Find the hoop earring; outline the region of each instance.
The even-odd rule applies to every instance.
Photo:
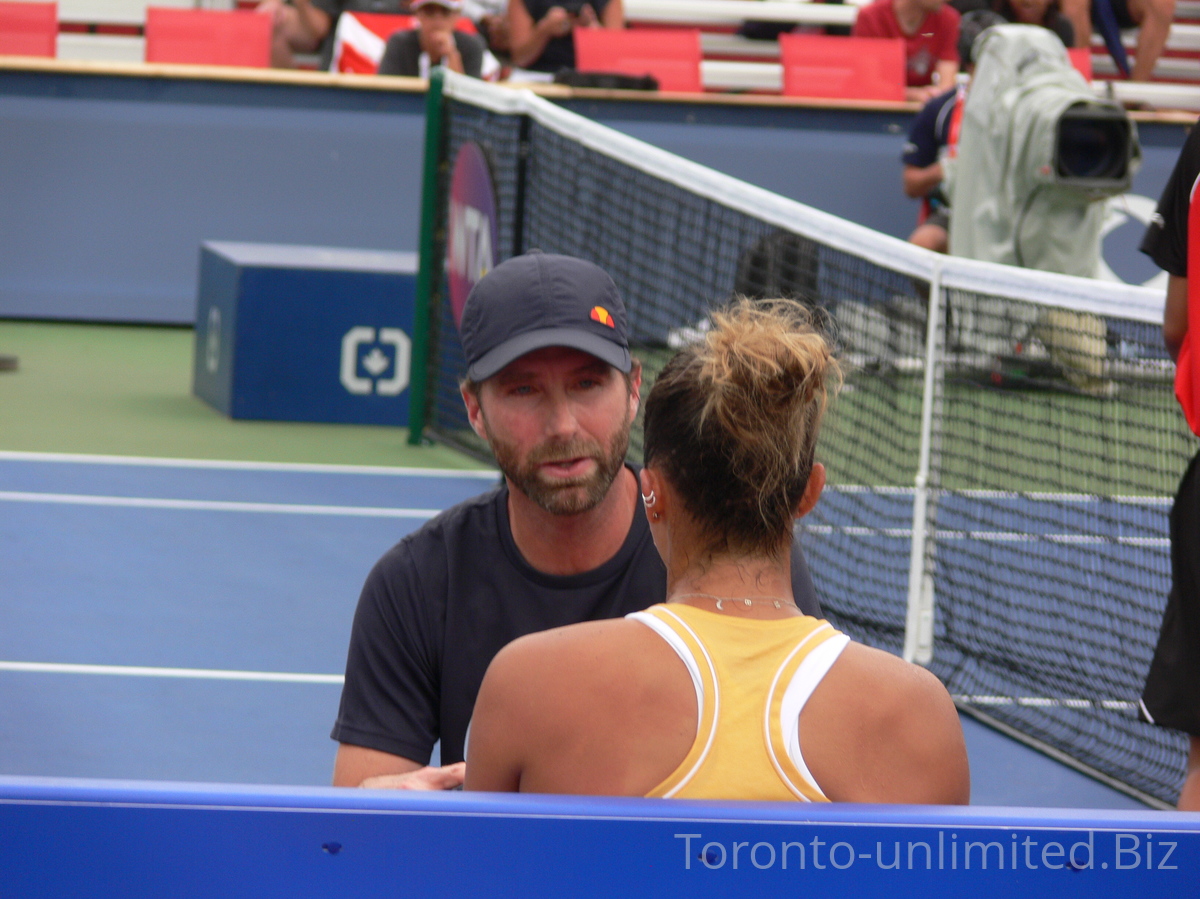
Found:
[[[643,494],[641,496],[644,504],[647,508],[651,507],[655,504],[657,499],[654,491],[652,489],[649,495]]]

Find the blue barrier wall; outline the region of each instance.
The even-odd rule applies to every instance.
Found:
[[[194,322],[200,245],[204,239],[411,251],[417,246],[417,204],[423,129],[423,95],[402,92],[350,90],[309,85],[191,80],[179,77],[0,71],[0,316],[189,323]]]
[[[424,97],[401,84],[394,90],[361,89],[317,79],[237,81],[163,75],[159,70],[108,72],[102,67],[25,70],[8,65],[0,73],[0,316],[189,323],[194,322],[199,246],[205,239],[409,251],[416,248]],[[901,194],[899,156],[912,115],[894,112],[808,108],[784,102],[706,103],[572,99],[565,106],[649,142],[750,182],[883,232],[905,237],[915,222],[916,204]],[[1183,124],[1141,123],[1145,163],[1134,182],[1134,194],[1156,200],[1183,142]],[[1143,202],[1105,241],[1106,259],[1120,277],[1140,284],[1156,271],[1136,250],[1149,210]]]
[[[6,897],[194,897],[463,896],[600,897],[623,896],[885,897],[1017,896],[1023,899],[1113,896],[1190,896],[1200,880],[1200,814],[747,803],[450,793],[393,793],[325,788],[297,789],[0,778],[0,892]]]

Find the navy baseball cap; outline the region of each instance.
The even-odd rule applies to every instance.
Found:
[[[535,250],[507,260],[494,268],[471,289],[464,306],[459,330],[470,380],[477,382],[488,379],[516,359],[532,351],[553,346],[570,347],[590,354],[627,374],[631,369],[625,308],[612,278],[595,264],[573,257],[541,253]]]

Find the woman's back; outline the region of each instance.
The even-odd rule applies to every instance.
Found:
[[[771,619],[736,617],[674,602],[628,616],[656,630],[683,661],[695,685],[699,710],[694,743],[682,763],[647,795],[663,797],[825,801],[826,797],[811,775],[800,748],[797,721],[805,703],[849,640],[825,622],[802,615]]]
[[[679,654],[660,633],[642,620],[592,622],[521,638],[496,657],[479,696],[468,755],[468,789],[695,798],[788,799],[876,802],[965,803],[969,782],[958,716],[946,692],[932,675],[887,654],[850,642],[824,622],[798,615],[772,619],[735,617],[672,603],[641,614],[679,618],[693,631],[701,690]],[[805,663],[821,668],[806,703],[784,710],[787,685]]]

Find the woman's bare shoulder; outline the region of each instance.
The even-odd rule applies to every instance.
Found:
[[[811,698],[802,721],[802,737],[808,724],[825,739],[802,742],[803,752],[814,768],[825,771],[825,781],[832,785],[833,798],[861,801],[953,804],[969,801],[969,776],[965,746],[957,711],[947,690],[933,673],[884,651],[851,642]]]

